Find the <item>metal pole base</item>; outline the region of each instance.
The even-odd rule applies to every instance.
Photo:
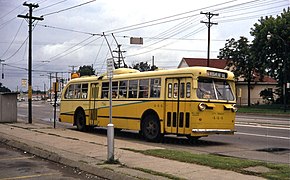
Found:
[[[107,127],[107,138],[108,154],[108,162],[113,162],[114,160],[114,125],[112,124],[108,124]]]

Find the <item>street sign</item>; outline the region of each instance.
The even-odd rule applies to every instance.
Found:
[[[113,58],[109,58],[108,60],[107,58],[107,74],[108,78],[113,78],[114,63],[114,59]]]
[[[130,40],[130,44],[144,45],[143,44],[143,38],[139,37],[131,37]]]
[[[22,79],[21,82],[22,87],[27,87],[27,79]]]

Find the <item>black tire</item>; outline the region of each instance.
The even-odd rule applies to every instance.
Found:
[[[87,127],[86,129],[86,119],[85,114],[83,110],[78,110],[76,113],[75,118],[75,122],[78,130],[81,131],[86,131]]]
[[[147,115],[142,121],[142,126],[141,128],[142,134],[147,141],[156,142],[160,141],[161,137],[162,139],[162,134],[160,132],[160,124],[156,116],[151,115]]]

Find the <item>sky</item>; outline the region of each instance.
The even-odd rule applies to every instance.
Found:
[[[110,51],[116,51],[119,44],[127,65],[131,66],[139,62],[147,62],[152,65],[152,58],[157,67],[164,69],[173,69],[177,67],[183,57],[192,58],[207,58],[207,45],[208,27],[200,21],[208,21],[207,16],[201,13],[210,12],[218,15],[211,16],[211,22],[218,24],[210,27],[210,58],[217,58],[220,49],[224,47],[226,40],[232,38],[239,39],[240,35],[252,40],[250,33],[252,27],[262,17],[280,15],[284,9],[290,6],[290,0],[219,0],[203,1],[183,0],[177,1],[149,0],[143,1],[121,0],[33,0],[26,3],[39,4],[38,8],[33,8],[33,16],[38,17],[42,16],[45,20],[33,22],[32,41],[32,88],[42,90],[49,87],[49,72],[54,77],[57,71],[59,77],[67,78],[72,70],[78,70],[79,66],[92,65],[98,74],[106,72],[106,60],[112,57]],[[0,72],[4,74],[4,79],[0,79],[1,83],[12,90],[26,91],[27,87],[21,85],[22,79],[28,79],[28,21],[16,15],[27,15],[28,7],[23,5],[24,1],[16,0],[0,0],[0,54],[1,66]],[[130,37],[143,37],[143,45],[130,44]],[[117,53],[113,52],[113,56],[117,57]]]

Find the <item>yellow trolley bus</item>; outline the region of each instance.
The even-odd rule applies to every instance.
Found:
[[[213,134],[233,134],[235,130],[235,114],[237,110],[236,106],[234,74],[228,71],[214,68],[204,67],[191,67],[172,70],[164,70],[144,72],[139,72],[138,70],[121,68],[114,71],[114,76],[112,80],[112,121],[116,129],[138,130],[148,141],[156,141],[166,134],[172,134],[185,136],[189,138],[195,139]],[[84,77],[73,79],[65,86],[61,97],[60,116],[59,121],[70,123],[77,126],[77,129],[83,131],[90,127],[106,127],[109,122],[109,78],[105,75],[97,76]]]

